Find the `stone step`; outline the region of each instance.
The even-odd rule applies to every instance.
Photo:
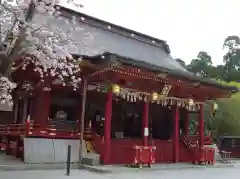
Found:
[[[87,153],[83,158],[83,159],[82,163],[86,165],[96,166],[100,165],[100,155],[95,153]]]

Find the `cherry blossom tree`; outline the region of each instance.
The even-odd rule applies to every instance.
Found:
[[[12,82],[10,77],[12,72],[20,68],[25,69],[29,63],[34,63],[35,67],[34,71],[39,73],[42,83],[46,76],[51,76],[60,80],[63,86],[71,84],[76,89],[81,80],[76,75],[80,71],[78,63],[82,59],[74,59],[67,49],[70,45],[72,49],[75,45],[74,39],[71,35],[71,31],[76,29],[70,28],[67,32],[58,27],[52,25],[46,21],[40,23],[35,21],[35,16],[40,15],[44,16],[45,19],[53,18],[57,18],[60,16],[59,7],[59,0],[0,0],[0,58],[0,102],[3,103],[11,101],[11,92],[16,86],[16,84]],[[80,8],[83,5],[76,3],[79,1],[70,0],[66,1]],[[71,23],[75,23],[76,19],[73,17]]]

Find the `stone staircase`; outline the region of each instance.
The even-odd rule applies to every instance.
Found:
[[[100,165],[100,155],[96,153],[95,153],[91,152],[93,153],[88,153],[84,156],[82,160],[83,160],[82,163],[86,165],[96,166]]]

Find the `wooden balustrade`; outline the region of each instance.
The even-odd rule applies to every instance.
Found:
[[[68,129],[62,128],[56,128],[56,125],[54,124],[49,125],[47,128],[40,128],[40,126],[36,124],[27,123],[25,124],[14,124],[4,125],[0,125],[0,135],[5,136],[3,135],[18,136],[22,136],[22,135],[34,137],[39,137],[56,138],[75,139],[73,138],[79,139],[80,135],[79,131],[75,128],[66,128]],[[86,130],[84,133],[84,139],[89,140],[92,138],[91,131],[90,133],[91,129]]]

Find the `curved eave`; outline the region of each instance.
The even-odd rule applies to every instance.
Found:
[[[232,93],[232,94],[235,93],[240,92],[238,88],[234,86],[230,86],[218,83],[218,82],[200,77],[195,76],[191,73],[186,70],[187,71],[180,71],[172,70],[165,68],[152,64],[134,59],[126,57],[116,54],[108,52],[107,52],[94,56],[81,56],[85,59],[90,60],[92,64],[93,63],[103,64],[105,63],[109,65],[110,64],[119,63],[131,66],[138,68],[147,69],[145,70],[151,71],[155,73],[165,73],[171,76],[173,76],[181,79],[189,80],[193,82],[199,82],[203,84],[204,85],[211,86],[220,89],[225,90]],[[78,55],[73,55],[76,56],[80,56]],[[104,56],[104,58],[101,57]]]
[[[207,79],[200,77],[195,76],[191,74],[190,75],[181,73],[182,72],[174,72],[170,70],[166,69],[166,70],[168,74],[173,76],[180,77],[190,80],[194,82],[199,82],[205,85],[212,86],[216,88],[218,88],[224,90],[231,91],[229,92],[234,93],[239,92],[239,88],[238,88],[234,86],[232,86],[221,84],[217,82],[210,79]]]

